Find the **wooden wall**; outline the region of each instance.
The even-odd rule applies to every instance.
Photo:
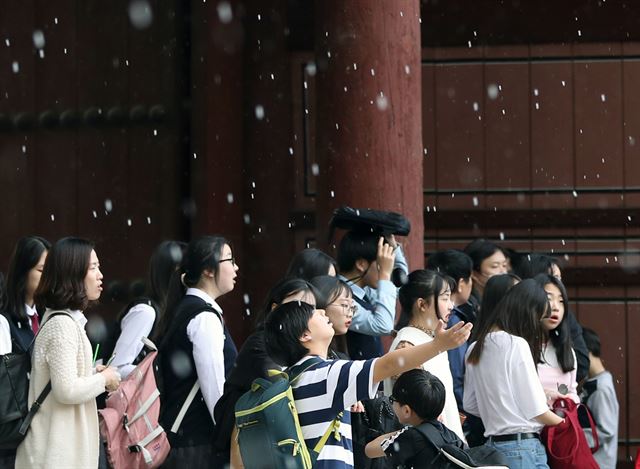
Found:
[[[0,262],[0,270],[5,271],[10,252],[19,236],[38,234],[52,241],[70,235],[86,237],[95,241],[108,288],[103,303],[108,307],[113,297],[127,296],[131,280],[145,276],[149,254],[160,240],[185,237],[186,223],[181,211],[184,188],[182,183],[184,164],[180,156],[181,141],[181,45],[177,40],[181,33],[174,2],[167,0],[151,0],[151,17],[143,11],[131,20],[128,1],[107,2],[66,0],[56,1],[26,0],[16,7],[13,2],[2,0],[0,4],[0,166]],[[147,19],[152,19],[148,26],[142,27]]]
[[[637,43],[604,43],[588,45],[493,46],[466,48],[430,48],[424,50],[423,80],[425,211],[425,254],[444,248],[462,248],[473,238],[486,237],[522,252],[539,251],[553,253],[562,259],[572,307],[581,322],[601,334],[604,360],[614,376],[621,408],[620,431],[621,449],[621,461],[635,454],[635,445],[640,442],[640,424],[637,419],[640,377],[634,364],[640,355],[640,345],[633,337],[640,318],[640,291],[636,281],[640,262],[637,212],[640,207],[640,173],[638,169],[640,150],[640,121],[637,116],[639,68]]]

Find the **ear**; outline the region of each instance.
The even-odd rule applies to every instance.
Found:
[[[370,262],[366,260],[363,258],[359,258],[361,259],[357,259],[355,263],[355,267],[358,271],[362,273],[366,271],[368,267],[369,263]]]
[[[466,282],[464,278],[459,278],[456,285],[456,292],[458,293],[462,293],[462,283],[465,283],[466,285]]]
[[[300,338],[299,337],[300,342],[304,343],[308,342],[312,340],[312,338],[311,334],[309,330],[306,330]]]
[[[204,269],[202,275],[209,278],[214,278],[215,276],[214,272],[213,271],[209,269]]]

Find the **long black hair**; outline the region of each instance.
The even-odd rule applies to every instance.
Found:
[[[411,272],[408,276],[408,281],[400,288],[398,296],[402,311],[400,319],[397,326],[397,329],[404,327],[410,322],[413,316],[413,307],[416,301],[420,298],[426,299],[428,303],[434,305],[437,318],[441,319],[443,316],[438,307],[438,297],[446,285],[453,291],[455,287],[455,281],[451,278],[433,270],[422,269]]]
[[[205,270],[211,270],[217,279],[219,271],[219,263],[224,246],[230,244],[223,236],[203,236],[189,242],[181,263],[180,267],[174,271],[170,279],[165,308],[161,315],[157,330],[154,334],[154,339],[159,343],[169,328],[178,305],[186,293],[186,289],[197,285],[201,278],[202,274]]]
[[[274,285],[268,293],[265,299],[262,308],[257,312],[255,323],[256,329],[260,329],[264,327],[264,322],[267,316],[273,309],[281,304],[288,297],[298,293],[310,293],[315,299],[317,295],[315,288],[306,280],[299,278],[283,278]]]
[[[147,302],[149,299],[157,315],[156,324],[158,324],[161,317],[166,308],[166,303],[171,279],[175,271],[179,269],[187,246],[185,242],[167,240],[160,243],[154,251],[149,261],[146,286],[143,300]],[[130,303],[117,315],[120,322],[131,309],[132,305],[140,302],[140,297],[132,303]]]
[[[25,308],[25,299],[27,282],[29,273],[38,263],[43,253],[47,251],[51,248],[51,244],[46,239],[36,236],[28,236],[20,239],[17,243],[11,257],[7,274],[6,283],[6,298],[5,311],[7,316],[15,322],[27,327],[29,323]]]
[[[477,364],[480,360],[487,336],[495,327],[512,335],[521,337],[528,342],[535,366],[539,362],[541,355],[544,333],[541,323],[541,319],[548,314],[550,308],[546,293],[542,287],[533,279],[526,279],[509,289],[505,296],[497,305],[495,311],[495,320],[491,322],[486,322],[481,325],[478,331],[477,340],[467,359],[469,364]]]
[[[311,248],[307,248],[297,253],[292,259],[288,267],[285,277],[292,278],[301,278],[308,281],[315,277],[327,275],[331,266],[333,266],[336,273],[338,270],[337,262],[330,256],[319,249]]]
[[[563,319],[554,330],[548,332],[549,339],[555,348],[558,362],[564,373],[566,373],[576,368],[576,366],[572,349],[572,343],[570,326],[567,320],[567,315],[569,314],[568,305],[568,296],[565,288],[562,282],[552,275],[546,274],[539,274],[533,278],[540,286],[544,287],[549,284],[556,286],[561,293],[564,309]]]
[[[511,288],[521,280],[517,275],[508,273],[491,276],[486,283],[481,305],[477,317],[472,336],[474,342],[479,335],[480,331],[485,329],[489,325],[493,325],[496,319],[495,310],[497,305]]]

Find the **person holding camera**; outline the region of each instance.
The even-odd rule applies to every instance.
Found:
[[[390,334],[394,329],[397,293],[396,286],[391,282],[392,273],[396,268],[408,274],[408,267],[401,248],[392,235],[385,237],[379,234],[358,230],[347,231],[342,239],[338,248],[337,259],[341,277],[350,285],[357,310],[347,334],[347,342],[350,358],[359,360],[380,357],[383,353],[380,336]]]

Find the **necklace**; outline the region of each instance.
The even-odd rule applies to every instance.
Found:
[[[413,327],[420,330],[425,333],[429,336],[433,338],[435,338],[435,333],[432,329],[428,329],[419,324],[409,323],[408,325],[411,327]]]

